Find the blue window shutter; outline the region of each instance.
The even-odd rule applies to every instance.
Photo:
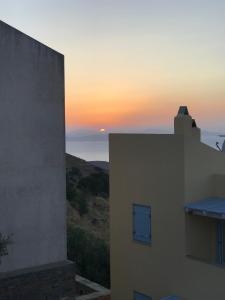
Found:
[[[217,224],[216,241],[216,248],[217,252],[216,250],[217,255],[216,260],[218,264],[222,264],[223,259],[222,258],[222,254],[223,240],[222,242],[223,230],[222,221],[218,221]]]
[[[223,219],[222,222],[222,264],[225,264],[225,223]]]
[[[152,298],[141,293],[135,292],[134,293],[134,300],[152,300]]]
[[[133,238],[134,240],[146,243],[150,243],[151,241],[151,207],[149,206],[134,204],[133,207]]]

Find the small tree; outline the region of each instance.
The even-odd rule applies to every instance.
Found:
[[[12,236],[6,235],[2,235],[4,234],[0,233],[0,265],[1,263],[1,257],[4,256],[8,255],[8,246],[11,242],[12,244],[11,237]]]

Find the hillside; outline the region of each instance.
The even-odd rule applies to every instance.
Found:
[[[66,163],[67,169],[66,173],[67,179],[67,205],[68,209],[67,218],[67,233],[68,255],[69,259],[76,262],[77,274],[96,282],[106,287],[110,287],[109,230],[109,177],[108,172],[99,167],[94,166],[86,161],[66,153]]]
[[[108,175],[106,171],[100,167],[92,165],[92,164],[84,160],[69,154],[66,154],[67,180],[67,189],[68,211],[68,226],[78,226],[86,230],[95,236],[102,239],[108,243],[109,237],[109,207],[108,198],[109,194],[108,187]]]
[[[83,177],[87,176],[93,173],[97,173],[102,171],[104,170],[100,167],[102,166],[96,166],[96,165],[86,161],[82,159],[67,153],[66,154],[66,168],[74,168],[72,167],[79,169]]]
[[[89,161],[90,164],[96,167],[98,167],[108,172],[109,170],[109,162],[105,161]]]

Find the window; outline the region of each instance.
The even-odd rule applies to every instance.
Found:
[[[218,222],[217,220],[217,229],[216,240],[217,244],[216,246],[217,254],[217,258],[216,260],[218,264],[225,264],[225,222],[223,220],[219,220]]]
[[[137,204],[133,204],[133,239],[140,242],[149,244],[151,241],[151,207],[149,206],[141,205]]]
[[[134,300],[152,300],[152,298],[141,293],[139,293],[135,291],[134,294]]]

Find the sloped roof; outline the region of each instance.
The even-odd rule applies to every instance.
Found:
[[[221,219],[225,219],[225,198],[215,197],[209,197],[207,198],[206,198],[196,202],[186,204],[185,206],[185,210],[187,213],[191,213],[209,217]]]

